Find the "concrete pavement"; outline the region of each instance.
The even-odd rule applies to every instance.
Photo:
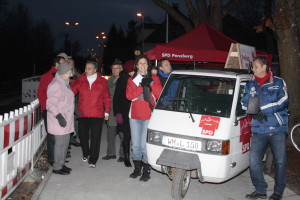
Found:
[[[130,200],[136,199],[151,200],[155,199],[164,200],[171,199],[171,189],[172,183],[167,176],[153,170],[151,172],[151,179],[147,182],[140,182],[138,178],[136,179],[129,178],[129,174],[133,172],[133,167],[129,168],[125,167],[123,163],[118,163],[117,159],[105,161],[101,158],[106,155],[106,149],[107,145],[106,138],[107,125],[104,125],[102,135],[100,153],[96,168],[89,168],[88,164],[81,161],[82,152],[80,147],[72,147],[70,162],[65,165],[72,168],[71,174],[66,176],[51,174],[40,187],[44,187],[39,189],[42,193],[34,195],[41,200],[82,200],[115,200],[113,199]],[[197,179],[192,179],[187,193],[184,199],[189,200],[201,199],[206,200],[239,200],[244,199],[245,194],[253,192],[254,188],[251,182],[249,170],[248,170],[229,181],[221,184],[201,183]],[[300,197],[286,187],[283,200],[299,200]],[[268,184],[268,197],[273,193],[274,180],[266,174],[265,178]],[[117,148],[119,144],[119,137],[117,137]]]

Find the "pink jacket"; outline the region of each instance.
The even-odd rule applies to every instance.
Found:
[[[74,132],[74,95],[71,89],[64,79],[57,74],[56,73],[55,77],[49,85],[47,91],[47,97],[48,97],[46,102],[47,116],[47,121],[48,133],[55,135],[63,135],[68,134]],[[57,119],[55,118],[60,112],[67,122],[66,127],[61,127],[59,124]]]

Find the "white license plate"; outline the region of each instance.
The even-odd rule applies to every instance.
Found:
[[[167,136],[163,136],[162,140],[162,144],[171,147],[178,148],[187,150],[196,151],[201,151],[201,142],[199,141],[184,139],[172,137]]]

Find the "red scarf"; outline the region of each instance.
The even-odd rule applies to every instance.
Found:
[[[268,72],[264,77],[260,78],[255,76],[255,80],[258,81],[260,87],[268,80],[270,79],[270,74],[271,76],[270,71],[268,71]]]

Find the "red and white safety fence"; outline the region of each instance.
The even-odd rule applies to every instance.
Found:
[[[26,177],[32,171],[34,166],[42,153],[46,145],[46,137],[47,135],[45,130],[40,107],[38,100],[35,100],[28,105],[18,109],[9,113],[5,113],[4,116],[0,115],[0,199],[6,199]]]

